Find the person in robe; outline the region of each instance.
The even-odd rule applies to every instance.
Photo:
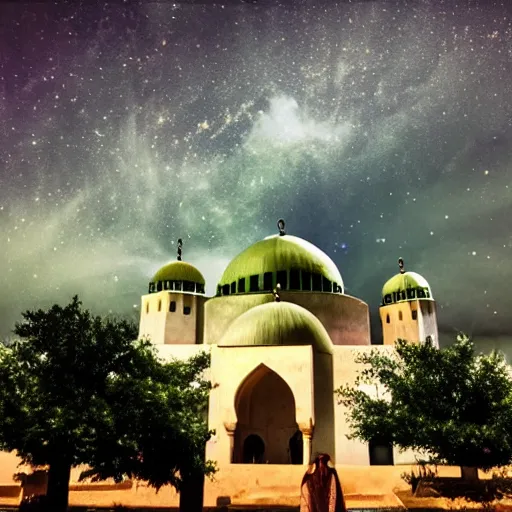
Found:
[[[344,500],[340,482],[337,472],[331,462],[329,454],[319,454],[315,459],[313,463],[308,469],[303,478],[301,488],[300,512],[347,512]]]

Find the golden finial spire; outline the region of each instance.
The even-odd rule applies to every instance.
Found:
[[[280,236],[284,236],[286,234],[285,229],[285,223],[284,219],[279,219],[277,223],[278,228],[279,230],[279,234]]]
[[[178,239],[177,254],[177,260],[180,261],[182,260],[182,250],[183,242],[181,238]]]

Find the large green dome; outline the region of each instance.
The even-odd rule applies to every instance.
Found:
[[[414,272],[404,272],[396,275],[387,281],[383,287],[382,292],[382,304],[387,305],[399,302],[403,302],[417,300],[434,300],[429,283],[421,275]]]
[[[332,354],[332,342],[326,330],[318,318],[304,308],[293,303],[287,302],[273,302],[255,306],[235,319],[217,345],[222,347],[259,346],[284,346],[311,345],[318,352]]]
[[[282,290],[320,291],[339,293],[343,293],[343,280],[334,262],[321,250],[309,242],[298,237],[287,235],[273,235],[252,245],[234,258],[223,273],[218,285],[218,294],[226,295],[236,293],[242,293],[264,291],[271,291],[279,282]]]
[[[172,261],[158,270],[153,277],[150,283],[150,293],[165,290],[173,290],[195,292],[200,293],[204,293],[205,279],[199,270],[189,263],[181,261]]]

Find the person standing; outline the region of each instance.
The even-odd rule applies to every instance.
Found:
[[[300,512],[347,512],[339,478],[336,470],[330,461],[330,456],[327,454],[319,454],[305,474],[302,480],[301,489]]]

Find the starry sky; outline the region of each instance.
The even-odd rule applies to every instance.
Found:
[[[439,327],[451,336],[459,328],[501,347],[512,341],[512,7],[508,1],[368,1],[339,3],[309,0],[215,5],[209,2],[122,2],[1,3],[0,12],[0,335],[8,336],[22,310],[68,302],[75,293],[95,312],[137,317],[140,300],[154,271],[176,256],[176,239],[184,239],[183,255],[204,273],[210,294],[231,258],[251,243],[277,231],[276,220],[284,217],[288,233],[308,239],[327,253],[340,268],[348,294],[362,298],[372,307],[375,338],[379,336],[376,314],[383,283],[398,271],[397,258],[404,257],[406,269],[421,273],[429,281],[438,304]]]

